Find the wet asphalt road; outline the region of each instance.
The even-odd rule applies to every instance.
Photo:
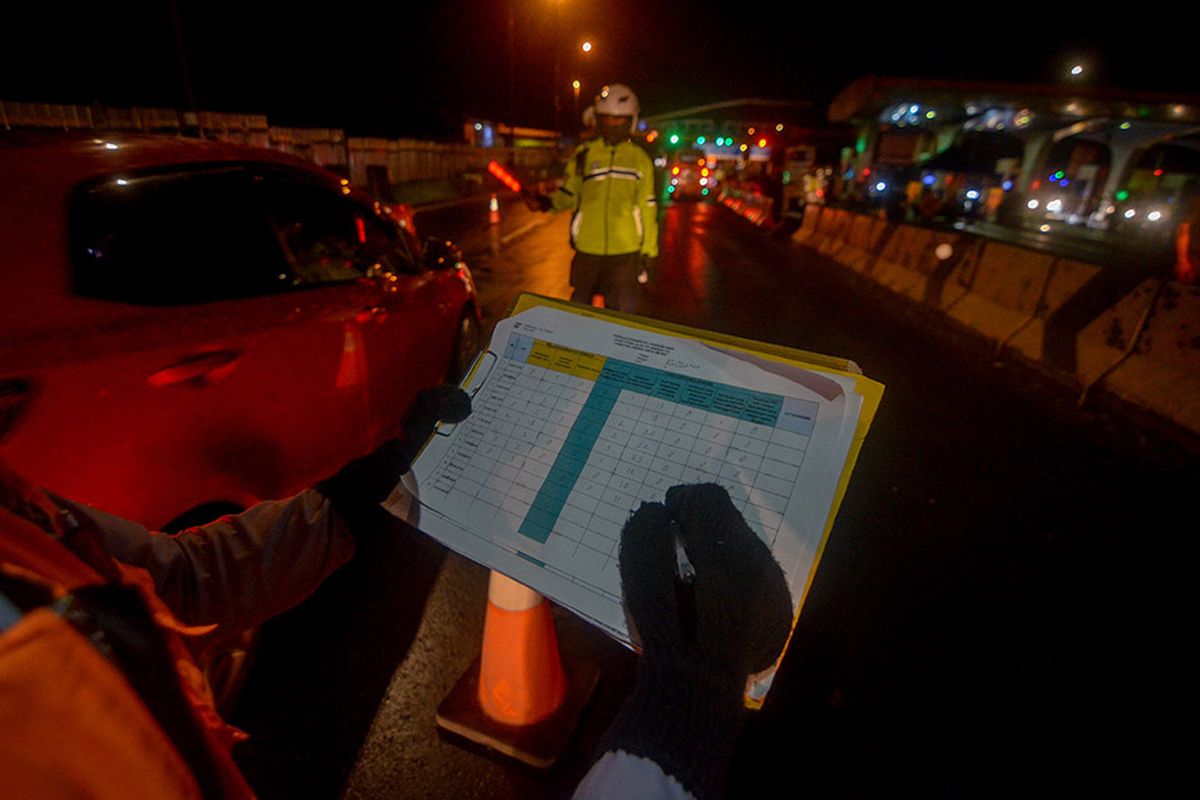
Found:
[[[1197,484],[1196,462],[1100,411],[1076,409],[1071,396],[919,314],[903,309],[823,258],[787,246],[716,205],[673,205],[666,213],[660,269],[644,295],[645,315],[851,358],[887,388],[767,707],[750,720],[739,744],[730,796],[763,796],[782,782],[787,794],[820,797],[964,797],[1156,790],[1184,760],[1186,742],[1171,722],[1189,714],[1187,606]],[[633,655],[566,614],[559,619],[564,650],[589,656],[605,669],[601,686],[561,764],[545,773],[527,769],[437,734],[432,712],[479,648],[487,572],[395,524],[302,606],[269,624],[251,682],[232,720],[252,733],[238,760],[263,797],[374,797],[543,798],[568,797],[633,679]],[[563,297],[567,289],[566,218],[536,216],[510,204],[498,229],[483,226],[484,208],[450,208],[418,216],[422,231],[457,238],[475,269],[486,316],[493,323],[522,288]]]

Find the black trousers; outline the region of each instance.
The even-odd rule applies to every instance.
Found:
[[[605,307],[632,313],[636,312],[640,288],[637,279],[641,266],[641,254],[637,252],[617,255],[595,255],[576,252],[571,264],[570,277],[572,288],[571,301],[590,304],[593,296],[598,293],[604,296]]]

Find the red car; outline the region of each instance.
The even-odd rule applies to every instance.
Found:
[[[20,410],[16,429],[0,446],[6,459],[32,480],[67,496],[160,529],[172,529],[248,506],[260,499],[286,496],[327,475],[396,430],[417,390],[461,375],[479,346],[480,320],[471,273],[449,243],[420,243],[407,214],[393,213],[330,172],[294,157],[254,148],[175,138],[18,136],[0,139],[0,404]]]

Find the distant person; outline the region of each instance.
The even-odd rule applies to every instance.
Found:
[[[1200,186],[1192,185],[1182,194],[1179,206],[1179,221],[1176,226],[1175,245],[1176,258],[1175,269],[1175,279],[1184,283],[1195,284],[1200,276]]]
[[[769,160],[765,165],[764,171],[760,179],[760,186],[763,194],[770,199],[770,219],[773,224],[777,224],[782,220],[783,206],[783,172],[782,167]]]
[[[996,222],[999,216],[1001,207],[1004,202],[1006,193],[1002,186],[998,185],[992,185],[987,189],[984,206],[985,210],[985,219],[989,222]]]
[[[905,186],[905,204],[904,208],[906,221],[911,222],[915,222],[918,217],[918,210],[920,206],[925,187],[921,179],[917,177],[913,177]]]
[[[636,311],[639,292],[639,272],[653,272],[653,263],[658,254],[658,225],[653,163],[645,151],[631,141],[640,110],[636,95],[624,84],[613,84],[602,89],[593,106],[599,138],[580,144],[568,161],[563,185],[549,197],[532,190],[524,196],[531,209],[545,211],[572,211],[571,244],[576,251],[570,269],[573,302],[590,303],[595,295],[602,295],[606,307],[629,312]]]
[[[919,218],[923,222],[931,222],[939,212],[943,202],[943,193],[941,189],[933,189],[935,190],[925,192],[918,207]]]

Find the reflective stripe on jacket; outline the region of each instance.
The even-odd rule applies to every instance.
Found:
[[[650,157],[631,141],[627,140],[613,147],[600,138],[581,145],[568,161],[563,186],[550,197],[554,210],[573,210],[570,241],[577,251],[592,255],[618,255],[639,252],[652,257],[658,255],[658,226],[653,167]]]

